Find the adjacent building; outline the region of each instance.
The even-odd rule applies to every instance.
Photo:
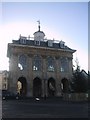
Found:
[[[7,90],[8,88],[8,82],[9,72],[6,70],[2,70],[4,71],[0,71],[0,90]]]
[[[72,75],[73,68],[72,64],[73,54],[76,50],[74,50],[66,46],[64,41],[59,41],[47,39],[45,39],[45,34],[44,32],[40,30],[40,23],[38,26],[38,31],[37,31],[33,34],[34,36],[33,38],[29,36],[30,37],[25,37],[20,35],[20,38],[17,40],[13,40],[12,43],[8,43],[8,46],[7,55],[9,59],[9,77],[8,90],[12,92],[17,93],[23,96],[34,97],[41,97],[48,96],[46,97],[53,96],[61,96],[63,92],[68,92],[69,90],[69,83],[71,79]]]

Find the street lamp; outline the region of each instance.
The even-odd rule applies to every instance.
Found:
[[[45,77],[44,82],[44,99],[46,99],[46,81],[47,79]]]

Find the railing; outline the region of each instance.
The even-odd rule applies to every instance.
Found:
[[[89,98],[88,93],[64,93],[63,96],[63,100],[70,101],[88,101],[88,96]]]

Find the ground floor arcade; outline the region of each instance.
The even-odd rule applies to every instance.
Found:
[[[64,92],[68,92],[69,90],[69,80],[66,78],[64,78],[62,79],[60,85],[59,83],[60,91],[57,91],[57,85],[56,80],[52,77],[50,77],[47,81],[46,79],[42,80],[41,78],[37,77],[35,77],[32,81],[32,86],[31,90],[27,88],[29,87],[27,79],[24,77],[19,77],[17,81],[17,83],[15,87],[16,87],[16,91],[19,95],[24,96],[28,96],[28,93],[31,93],[31,96],[34,97],[42,97],[46,96],[48,97],[57,96],[57,92],[58,93],[62,94]]]

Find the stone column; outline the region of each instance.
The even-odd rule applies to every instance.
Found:
[[[18,66],[18,56],[14,55],[12,55],[10,59],[10,70],[9,83],[9,91],[16,93],[17,91],[17,74],[18,70],[16,69],[18,69],[17,64]]]
[[[28,76],[27,81],[27,97],[31,97],[31,93],[30,84],[30,80]]]
[[[33,59],[32,61],[33,56],[31,55],[29,55],[28,60],[28,72],[27,70],[28,74],[28,78],[27,89],[27,95],[31,97],[33,97],[33,76],[32,63]]]
[[[60,86],[61,82],[60,69],[60,60],[58,56],[56,59],[56,79],[57,77],[56,82],[56,89],[57,91],[56,96],[61,96],[61,87]]]
[[[72,75],[72,70],[73,66],[72,62],[72,58],[69,58],[69,74]]]
[[[46,94],[47,97],[47,75],[46,62],[46,56],[43,56],[43,60],[42,67],[43,70],[42,75],[43,80],[42,81],[42,88],[43,98]]]

